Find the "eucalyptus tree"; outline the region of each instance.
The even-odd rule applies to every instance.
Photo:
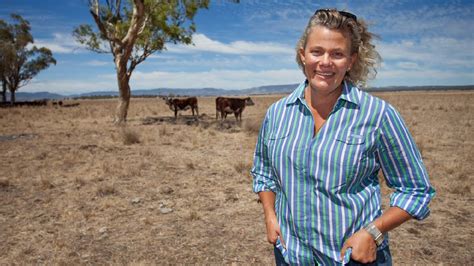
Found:
[[[11,61],[11,57],[14,49],[12,49],[13,45],[9,40],[11,40],[11,36],[10,29],[9,25],[4,21],[0,19],[0,81],[2,85],[2,102],[6,102],[7,83],[6,78],[9,69],[8,66]]]
[[[3,92],[3,98],[5,99],[6,88],[10,91],[11,97],[11,103],[14,104],[15,100],[15,94],[18,89],[26,85],[37,75],[43,70],[47,68],[52,64],[56,64],[56,61],[53,57],[52,53],[48,48],[42,47],[39,48],[33,45],[34,41],[32,34],[30,32],[31,28],[29,22],[17,14],[11,14],[12,23],[10,24],[0,19],[0,70]]]
[[[115,112],[114,123],[119,124],[126,121],[131,94],[129,81],[135,68],[152,54],[165,49],[167,43],[175,43],[192,44],[192,35],[196,30],[194,17],[199,9],[208,8],[209,0],[130,0],[126,1],[118,0],[89,0],[89,8],[96,27],[86,24],[80,25],[74,29],[73,34],[76,40],[90,50],[99,53],[111,53],[114,60],[119,92],[119,101]]]

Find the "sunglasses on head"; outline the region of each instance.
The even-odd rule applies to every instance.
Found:
[[[315,15],[320,12],[327,12],[336,11],[343,16],[347,18],[350,18],[357,22],[357,16],[349,12],[344,11],[340,11],[333,9],[319,9],[315,11],[314,15]]]

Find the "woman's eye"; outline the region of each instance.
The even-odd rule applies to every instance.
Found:
[[[335,52],[334,54],[333,52],[333,57],[336,58],[338,58],[339,59],[344,57],[344,53],[340,52]]]
[[[317,56],[319,56],[323,54],[321,51],[312,51],[312,53],[311,51],[312,55]]]

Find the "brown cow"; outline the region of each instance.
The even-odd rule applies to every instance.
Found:
[[[250,97],[244,98],[243,99],[239,98],[237,98],[217,97],[216,100],[216,121],[218,118],[219,112],[221,115],[221,119],[225,119],[229,113],[234,113],[235,117],[237,121],[238,121],[240,117],[240,121],[242,120],[241,115],[246,106],[250,106],[254,105],[254,103]]]
[[[177,114],[179,110],[187,110],[191,107],[193,117],[195,115],[194,112],[196,109],[196,113],[199,117],[197,97],[192,97],[181,99],[174,98],[168,97],[163,97],[166,103],[173,112],[174,110],[175,118],[177,118]]]

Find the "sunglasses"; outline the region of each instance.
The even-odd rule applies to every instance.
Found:
[[[327,12],[336,11],[343,16],[347,18],[353,19],[356,23],[357,21],[357,16],[349,12],[343,11],[338,11],[334,9],[319,9],[315,11],[314,15],[315,15],[320,12]]]

